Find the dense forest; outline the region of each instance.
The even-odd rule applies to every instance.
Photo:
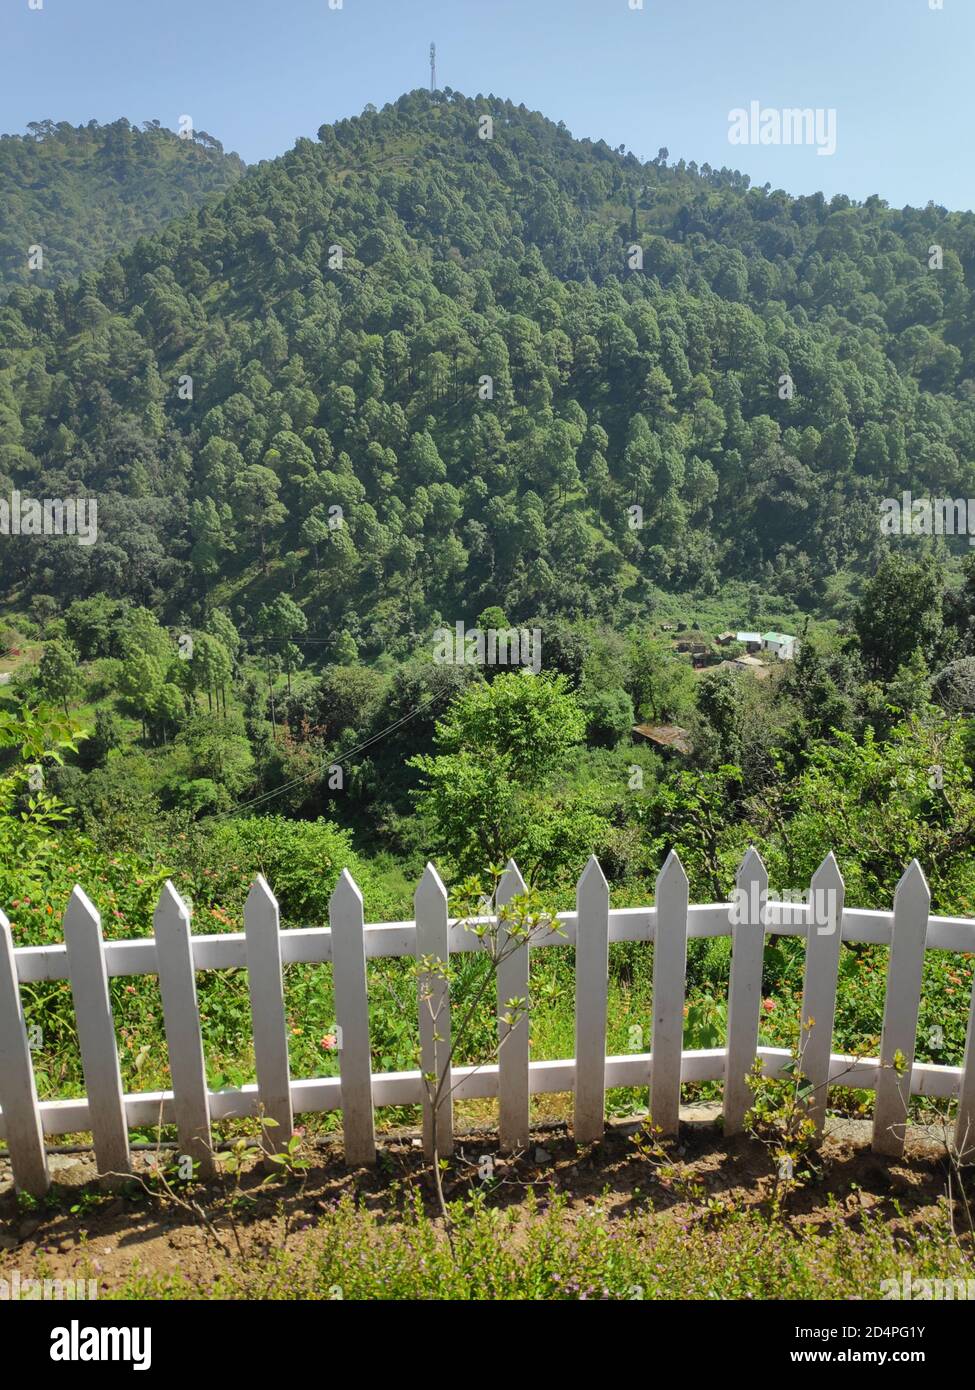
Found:
[[[679,849],[697,901],[726,897],[745,847],[758,845],[778,887],[802,889],[826,852],[837,852],[852,904],[886,906],[907,859],[922,859],[939,912],[975,911],[975,569],[964,538],[882,535],[879,504],[886,496],[975,494],[975,216],[755,188],[740,174],[582,141],[523,106],[424,91],[330,127],[241,177],[217,153],[124,126],[138,197],[161,208],[184,157],[234,186],[65,280],[12,285],[0,307],[0,494],[97,500],[97,544],[69,536],[4,537],[0,556],[0,743],[7,751],[0,787],[0,891],[24,940],[49,940],[73,881],[84,876],[114,932],[145,931],[160,878],[173,874],[207,930],[236,923],[251,873],[266,872],[289,922],[321,921],[339,868],[353,867],[373,919],[409,914],[413,882],[430,855],[451,882],[515,855],[528,878],[564,904],[589,853],[598,853],[618,902],[645,902],[667,850]],[[434,630],[455,624],[539,629],[541,673],[435,661]],[[802,639],[796,660],[742,665],[721,631],[773,627]],[[870,1045],[883,997],[866,984],[843,1022],[848,1046]],[[691,981],[716,1010],[728,965],[702,944]],[[767,990],[789,993],[802,969],[784,947],[769,954]],[[940,963],[926,1011],[942,1019],[961,980]],[[681,752],[633,738],[638,723],[683,730]],[[940,1057],[960,1054],[964,1020],[953,1016]]]
[[[881,549],[877,500],[910,485],[916,493],[974,493],[975,415],[971,291],[975,218],[933,207],[895,212],[878,200],[791,198],[723,170],[640,162],[503,102],[413,93],[385,110],[340,123],[244,178],[222,198],[90,270],[74,285],[15,287],[0,312],[0,482],[38,496],[98,494],[100,544],[3,548],[0,586],[18,599],[106,594],[144,603],[166,619],[203,619],[214,602],[250,616],[284,590],[323,640],[346,631],[371,655],[432,624],[498,603],[511,618],[543,613],[633,620],[645,614],[654,588],[715,593],[727,578],[746,577],[809,610],[830,611],[837,576],[874,567]],[[479,113],[493,112],[493,138],[479,139]],[[643,270],[629,269],[630,246],[642,248]],[[942,269],[929,269],[930,247],[942,247]]]
[[[145,122],[142,131],[123,118],[104,126],[93,120],[80,127],[48,120],[28,124],[27,135],[1,135],[0,144],[0,287],[27,283],[48,287],[101,267],[108,257],[200,205],[208,196],[225,191],[242,176],[245,166],[236,154],[225,154],[221,143],[205,132],[188,130],[180,137],[154,120]],[[37,264],[31,264],[30,248],[39,246],[42,256]]]

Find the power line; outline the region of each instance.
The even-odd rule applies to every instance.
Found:
[[[372,735],[357,745],[340,754],[333,762],[338,765],[375,744],[391,732],[400,727],[447,693],[446,689],[437,692],[385,728]],[[241,811],[261,805],[319,775],[320,769],[316,767],[309,771],[276,788],[240,803],[223,813],[202,819],[220,821],[232,817]]]

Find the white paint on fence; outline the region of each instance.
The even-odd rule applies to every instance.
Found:
[[[447,1073],[451,1052],[450,994],[448,981],[440,971],[418,973],[418,999],[422,1073],[429,1081],[430,1092],[425,1091],[423,1106],[423,1133],[424,1151],[430,1159],[434,1154],[434,1113],[433,1098],[437,1097],[436,1150],[440,1157],[449,1157],[453,1151],[453,1103],[450,1077]],[[449,964],[448,900],[446,889],[433,865],[428,863],[414,896],[414,908],[416,916],[416,956],[441,963],[444,970]]]
[[[959,1091],[959,1101],[953,1139],[953,1146],[959,1158],[969,1163],[975,1160],[975,982],[972,989],[966,1045]]]
[[[262,1126],[262,1144],[268,1154],[281,1153],[293,1135],[293,1121],[287,1028],[284,1001],[278,904],[262,874],[257,876],[250,890],[244,909],[249,992],[250,996],[257,1082],[263,1117],[275,1124]]]
[[[282,964],[318,964],[332,961],[332,935],[329,926],[311,926],[281,930]],[[193,937],[195,970],[246,968],[246,936],[240,932]],[[151,938],[105,942],[105,956],[109,977],[157,974],[156,942]],[[17,974],[21,983],[69,979],[65,945],[50,945],[16,948]],[[364,934],[366,959],[414,956],[416,948],[415,923],[404,922],[366,924]],[[890,945],[892,912],[846,907],[843,918],[843,942],[849,944]],[[930,917],[925,949],[975,954],[975,919]],[[609,943],[625,941],[653,942],[656,926],[656,907],[610,908]],[[688,911],[688,939],[728,937],[730,930],[728,902],[690,905]],[[766,929],[769,934],[806,939],[808,909],[803,905],[771,899],[766,907]],[[533,935],[532,948],[574,944],[577,914],[574,909],[557,914],[557,929]],[[482,944],[462,920],[450,924],[450,953],[482,950]]]
[[[920,865],[915,858],[904,873],[895,891],[893,933],[887,976],[886,994],[874,1117],[872,1146],[875,1152],[898,1158],[903,1152],[922,980],[926,931],[930,905],[930,891]]]
[[[813,1088],[809,1110],[817,1128],[817,1136],[822,1134],[826,1116],[831,1048],[835,1011],[845,886],[834,856],[830,851],[811,880],[809,921],[807,936],[800,1038],[801,1072]],[[827,912],[818,911],[824,904]]]
[[[41,1193],[48,1181],[42,1137],[92,1130],[101,1171],[128,1171],[128,1129],[176,1123],[186,1147],[208,1155],[210,1122],[269,1114],[280,1121],[271,1144],[290,1133],[294,1113],[342,1110],[348,1161],[375,1161],[374,1106],[425,1105],[422,1071],[371,1074],[366,957],[419,955],[448,960],[453,951],[484,950],[485,942],[447,915],[446,890],[431,865],[416,890],[416,922],[364,926],[362,896],[346,871],[330,899],[330,927],[280,932],[275,897],[261,878],[253,885],[245,911],[245,933],[191,938],[189,913],[170,883],[162,892],[152,940],[102,943],[99,914],[78,887],[65,914],[65,946],[14,949],[9,925],[0,913],[0,1138],[6,1137],[18,1188]],[[734,1134],[751,1100],[745,1077],[757,1055],[767,1076],[788,1077],[794,1059],[791,1050],[757,1046],[764,929],[807,940],[803,1011],[807,1028],[801,1068],[816,1088],[816,1112],[825,1109],[828,1083],[876,1091],[875,1147],[899,1155],[909,1095],[959,1101],[955,1147],[975,1154],[975,996],[972,1002],[964,1068],[913,1061],[924,947],[967,952],[975,950],[975,935],[968,919],[929,918],[930,895],[918,864],[911,864],[897,889],[893,914],[844,908],[842,878],[831,854],[815,873],[809,907],[767,900],[767,874],[753,849],[737,875],[742,922],[732,922],[728,903],[688,906],[686,875],[673,854],[658,877],[655,908],[611,909],[603,871],[590,859],[578,885],[576,910],[559,914],[557,927],[532,933],[532,946],[576,945],[576,1058],[530,1062],[527,1012],[519,1007],[516,1028],[500,1025],[498,1061],[452,1066],[450,1090],[459,1099],[498,1098],[502,1139],[508,1150],[528,1144],[530,1095],[576,1090],[575,1136],[585,1143],[602,1132],[605,1089],[650,1085],[654,1123],[675,1127],[681,1084],[725,1080],[726,1131]],[[220,1091],[207,1089],[194,970],[248,966],[258,1083]],[[174,1090],[123,1096],[108,990],[108,974],[160,974]],[[70,978],[88,1096],[63,1100],[37,1098],[19,988],[23,981]],[[290,1080],[281,973],[282,961],[333,962],[341,1076]],[[881,1058],[848,1057],[830,1051],[840,941],[892,943]],[[605,1057],[608,941],[652,941],[655,954],[652,1052]],[[684,1051],[681,1044],[687,938],[723,935],[733,938],[727,1047]],[[504,1014],[509,998],[528,999],[528,945],[506,943],[499,931],[498,1012]],[[442,1066],[450,1038],[448,991],[434,1029],[424,1000],[419,1000],[423,1068],[429,1070],[433,1042]],[[497,907],[526,890],[513,862],[498,885]],[[441,1154],[453,1145],[450,1095],[444,1097]],[[835,904],[835,930],[823,931],[822,902]],[[905,1058],[900,1077],[893,1064],[898,1052]],[[429,1153],[430,1115],[424,1129]]]
[[[686,971],[686,948],[689,887],[688,879],[677,855],[672,850],[656,882],[657,926],[654,945],[652,1062],[649,1112],[653,1123],[666,1135],[677,1134],[679,1116]]]
[[[736,877],[737,904],[732,931],[732,956],[728,1011],[728,1038],[723,1106],[724,1134],[730,1137],[743,1129],[744,1117],[751,1103],[751,1092],[747,1082],[747,1076],[753,1064],[757,1048],[768,888],[768,875],[759,853],[752,846],[747,853]]]
[[[290,1087],[295,1114],[342,1111],[342,1097],[340,1076],[293,1079]],[[422,1105],[424,1090],[419,1070],[372,1074],[373,1101],[376,1106]],[[951,1102],[958,1097],[961,1068],[915,1061],[911,1078],[912,1095]],[[81,1098],[39,1101],[43,1133],[49,1138],[89,1128],[88,1100]],[[158,1122],[173,1123],[173,1091],[150,1091],[125,1096],[125,1111],[128,1128],[155,1126]],[[209,1092],[212,1122],[256,1118],[260,1108],[256,1083]],[[477,1062],[453,1067],[454,1095],[459,1100],[498,1097],[498,1064]],[[830,1084],[875,1091],[880,1059],[834,1054],[830,1061]],[[572,1091],[576,1063],[571,1059],[530,1062],[529,1078],[531,1096]],[[652,1064],[651,1053],[630,1053],[606,1057],[606,1087],[645,1088]],[[724,1047],[683,1052],[681,1071],[682,1084],[722,1081],[726,1067]],[[795,1056],[791,1049],[760,1046],[757,1053],[766,1076],[780,1078],[790,1075]],[[4,1134],[4,1119],[0,1113],[0,1139]]]
[[[75,886],[66,909],[63,926],[83,1070],[88,1100],[90,1125],[100,1174],[130,1172],[130,1154],[116,1039],[109,997],[100,916],[81,888]]]
[[[6,1123],[6,1136],[15,1183],[18,1189],[36,1196],[43,1196],[50,1184],[35,1082],[15,960],[12,934],[8,918],[0,910],[0,1103]]]
[[[576,945],[574,1135],[577,1144],[589,1144],[601,1138],[604,1130],[608,971],[609,888],[597,859],[592,855],[577,885],[577,926]]]
[[[362,895],[348,871],[343,870],[329,901],[329,916],[332,932],[335,1008],[340,1040],[339,1051],[345,1156],[351,1165],[372,1165],[376,1162],[366,969],[363,932],[364,920]]]
[[[497,935],[499,962],[496,973],[499,1040],[499,1135],[501,1149],[509,1152],[527,1146],[529,1139],[529,1020],[527,1003],[529,991],[529,940],[512,937],[502,922]],[[498,908],[506,906],[516,897],[526,893],[526,886],[514,860],[509,860],[496,891],[495,902]],[[508,1002],[522,1000],[521,1006],[511,1010]],[[513,1026],[504,1020],[507,1015],[515,1017]]]
[[[180,1150],[193,1161],[201,1180],[212,1176],[214,1169],[207,1080],[190,938],[190,912],[171,882],[166,881],[153,918],[158,957],[159,980]]]

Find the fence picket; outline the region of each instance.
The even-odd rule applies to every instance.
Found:
[[[930,891],[920,866],[915,858],[904,872],[895,892],[892,939],[889,959],[880,1054],[880,1069],[877,1077],[872,1146],[874,1152],[898,1158],[903,1152],[915,1048],[927,927],[930,905]],[[894,1065],[898,1053],[904,1058],[903,1069],[898,1073]]]
[[[655,882],[656,926],[654,941],[652,1062],[651,1067],[650,1114],[652,1122],[667,1136],[678,1132],[681,1086],[681,1058],[683,1042],[683,1013],[686,977],[686,945],[689,886],[687,876],[676,853],[672,850]]]
[[[830,851],[811,879],[800,1041],[802,1074],[814,1088],[810,1103],[810,1117],[815,1120],[818,1136],[822,1135],[826,1117],[832,1036],[835,1012],[845,887],[835,856]]]
[[[970,1163],[975,1159],[975,980],[973,982],[965,1053],[959,1087],[958,1105],[954,1130],[953,1147],[960,1160]]]
[[[367,956],[441,958],[493,944],[449,921],[446,890],[430,864],[414,893],[416,921],[365,925],[361,893],[344,870],[329,901],[329,929],[280,932],[276,899],[261,876],[251,885],[243,934],[192,938],[189,911],[168,883],[155,910],[155,940],[103,943],[99,914],[78,885],[64,915],[64,945],[14,948],[9,922],[0,911],[0,1137],[7,1140],[17,1188],[40,1195],[50,1184],[44,1138],[90,1128],[101,1172],[131,1172],[127,1126],[151,1124],[161,1108],[176,1120],[182,1145],[207,1175],[212,1169],[210,1118],[245,1118],[259,1107],[284,1132],[264,1144],[273,1153],[293,1131],[294,1111],[343,1110],[347,1162],[375,1163],[374,1105],[424,1104],[424,1147],[432,1150],[433,1118],[419,1072],[371,1073]],[[767,899],[768,876],[759,854],[751,848],[737,871],[735,912],[721,904],[689,905],[686,874],[673,853],[657,878],[655,908],[610,909],[608,885],[594,857],[577,884],[576,912],[560,914],[576,944],[575,1058],[531,1063],[529,1053],[528,987],[531,950],[566,939],[556,925],[527,941],[499,925],[495,944],[499,1049],[497,1064],[453,1066],[450,1081],[465,1096],[498,1096],[501,1147],[509,1152],[529,1144],[530,1094],[574,1090],[574,1133],[579,1144],[595,1141],[604,1130],[605,1087],[649,1085],[652,1120],[669,1134],[678,1128],[682,1075],[692,1081],[724,1080],[725,1133],[740,1133],[751,1096],[746,1077],[757,1054],[769,1075],[792,1075],[788,1050],[758,1045],[764,933],[806,938],[800,1068],[813,1087],[811,1111],[822,1134],[830,1082],[875,1089],[874,1150],[897,1157],[903,1150],[911,1091],[958,1101],[953,1148],[966,1162],[975,1158],[975,990],[971,1000],[963,1067],[914,1062],[925,949],[975,951],[975,920],[930,916],[930,892],[916,860],[898,883],[892,912],[845,909],[843,878],[830,852],[811,879],[809,908],[804,914]],[[247,967],[258,1084],[216,1093],[208,1091],[194,970]],[[108,975],[159,976],[174,1092],[123,1095]],[[70,980],[87,1095],[69,1100],[38,1100],[20,990],[25,981]],[[340,1076],[291,1081],[281,961],[333,963]],[[841,940],[890,945],[880,1058],[842,1057],[831,1052]],[[653,1030],[650,1055],[606,1058],[609,941],[644,941],[655,920]],[[687,941],[731,935],[727,1046],[682,1052]],[[422,1071],[441,1073],[451,1045],[450,988],[432,971],[433,1018],[418,986]],[[496,891],[495,914],[527,889],[514,861],[509,861]],[[438,1149],[444,1156],[454,1149],[450,1087],[440,1097]]]
[[[332,931],[333,970],[336,1019],[341,1034],[339,1051],[345,1156],[350,1165],[373,1165],[376,1160],[366,968],[365,959],[363,898],[348,870],[343,870],[329,901],[329,918]]]
[[[768,886],[768,875],[760,855],[752,846],[745,857],[736,878],[736,904],[732,920],[732,955],[728,1010],[728,1032],[723,1103],[724,1133],[729,1136],[739,1133],[743,1127],[744,1116],[751,1103],[751,1093],[746,1079],[755,1059],[757,1047]]]
[[[499,1043],[498,1066],[500,1147],[506,1152],[528,1146],[529,1136],[529,1021],[527,1004],[529,989],[529,945],[525,939],[514,945],[502,923],[497,938],[500,963],[497,970],[497,992]],[[498,908],[508,905],[513,898],[526,892],[526,886],[514,860],[509,860],[496,891],[495,902]],[[516,1020],[513,1026],[503,1020],[509,1012],[508,1002],[515,999],[524,1001],[516,1012]]]
[[[201,1179],[209,1178],[214,1172],[208,1091],[191,944],[190,911],[168,880],[164,885],[154,915],[154,928],[166,1038],[174,1098],[174,1108],[181,1154],[191,1158]]]
[[[16,1188],[34,1196],[44,1196],[50,1185],[41,1118],[15,959],[11,927],[7,918],[0,910],[0,1101],[6,1125],[6,1140]]]
[[[574,1137],[577,1144],[588,1144],[601,1139],[604,1129],[608,975],[609,887],[596,857],[591,856],[576,888],[577,928],[576,936]]]
[[[275,1122],[273,1127],[262,1126],[262,1144],[267,1154],[281,1153],[292,1137],[293,1125],[287,1028],[284,1001],[278,903],[264,877],[259,874],[252,885],[245,906],[244,914],[249,992],[251,1005],[256,1074],[262,1117]]]
[[[418,976],[418,1001],[421,1048],[421,1069],[425,1077],[436,1078],[428,1084],[439,1097],[437,1105],[436,1149],[439,1157],[449,1157],[453,1152],[453,1103],[450,1076],[444,1076],[450,1057],[451,1040],[450,990],[447,980],[437,972],[425,972]],[[428,862],[414,896],[417,957],[440,961],[445,968],[449,963],[448,901],[446,890],[434,866]],[[425,1154],[432,1159],[434,1155],[434,1109],[429,1091],[425,1087],[423,1107],[423,1141]]]
[[[82,1064],[88,1100],[90,1122],[99,1172],[124,1174],[130,1172],[131,1164],[117,1045],[108,989],[108,980],[99,913],[77,884],[66,907],[63,928]]]

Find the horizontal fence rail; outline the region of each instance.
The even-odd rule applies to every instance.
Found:
[[[929,888],[916,860],[904,871],[889,912],[844,908],[841,870],[830,854],[813,877],[807,905],[770,898],[761,856],[750,849],[737,874],[735,903],[689,905],[687,879],[679,858],[671,853],[656,882],[655,907],[612,909],[607,882],[593,857],[579,880],[576,907],[523,941],[509,940],[497,971],[499,1053],[491,1064],[455,1065],[436,1095],[429,1078],[444,1076],[450,1054],[451,1004],[448,982],[433,965],[488,944],[487,926],[505,944],[505,907],[525,891],[517,866],[510,862],[494,896],[498,915],[450,920],[445,886],[429,864],[416,891],[414,921],[365,925],[361,892],[344,870],[329,901],[329,926],[280,930],[277,902],[263,877],[255,880],[246,904],[243,933],[193,937],[189,909],[169,882],[162,891],[150,939],[104,942],[99,914],[79,886],[65,911],[64,945],[14,948],[10,924],[0,911],[0,1138],[6,1139],[17,1188],[41,1195],[50,1184],[43,1139],[91,1130],[100,1172],[129,1172],[128,1130],[164,1123],[177,1126],[180,1146],[207,1176],[212,1170],[213,1122],[267,1116],[275,1125],[261,1137],[268,1152],[285,1146],[297,1114],[342,1110],[346,1160],[357,1165],[375,1162],[374,1109],[386,1105],[422,1105],[425,1152],[451,1153],[455,1100],[497,1097],[502,1147],[512,1152],[528,1144],[530,1095],[573,1091],[575,1138],[589,1144],[603,1133],[607,1088],[647,1088],[653,1120],[666,1133],[677,1132],[681,1084],[723,1081],[725,1133],[740,1131],[750,1096],[744,1078],[758,1058],[767,1077],[787,1075],[795,1054],[758,1044],[764,943],[769,936],[794,936],[807,942],[802,1011],[801,1069],[815,1087],[810,1110],[821,1132],[831,1084],[876,1092],[873,1148],[895,1158],[902,1150],[911,1095],[958,1101],[953,1146],[966,1158],[975,1155],[975,999],[971,1007],[963,1067],[918,1062],[914,1059],[924,952],[933,949],[975,954],[975,919],[931,917]],[[217,1092],[207,1086],[195,977],[197,970],[248,969],[257,1081]],[[70,981],[87,1096],[76,1099],[38,1099],[19,985],[46,980]],[[173,1088],[123,1095],[108,985],[110,977],[158,975]],[[333,967],[340,1075],[296,1080],[290,1076],[282,967],[330,962]],[[366,961],[384,957],[420,959],[417,993],[421,1071],[371,1072]],[[891,946],[879,1057],[835,1055],[831,1047],[842,942]],[[529,1056],[529,1007],[512,1015],[505,1001],[528,997],[530,952],[551,946],[575,947],[576,1057],[532,1062]],[[651,1051],[606,1056],[608,946],[625,940],[655,945]],[[727,1046],[689,1051],[682,1048],[687,940],[719,936],[732,936]]]
[[[193,937],[193,961],[195,970],[238,968],[247,966],[246,932]],[[110,977],[159,974],[156,944],[153,938],[105,942],[106,966]],[[332,959],[332,935],[330,927],[305,927],[280,930],[282,964],[329,963]],[[69,979],[65,946],[57,944],[16,948],[18,978],[25,983]],[[414,920],[384,924],[366,924],[363,931],[366,959],[415,955],[416,929]],[[891,945],[892,912],[846,908],[842,923],[842,942],[849,944]],[[975,919],[952,917],[929,918],[925,948],[975,954]],[[610,909],[608,942],[639,941],[654,942],[656,933],[656,907]],[[731,935],[728,902],[688,907],[687,939]],[[766,930],[769,935],[807,937],[809,909],[805,906],[769,899]],[[532,938],[531,948],[576,945],[577,911],[557,913],[559,929]],[[481,943],[456,922],[449,923],[450,954],[481,949]],[[483,917],[467,919],[473,923],[490,920]]]

